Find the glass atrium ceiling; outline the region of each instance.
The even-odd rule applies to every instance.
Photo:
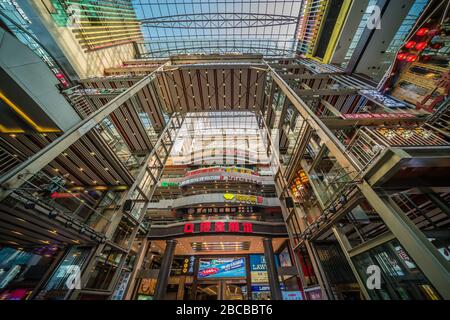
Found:
[[[230,164],[234,165],[255,164],[268,164],[268,158],[265,150],[266,150],[256,118],[254,113],[246,111],[230,111],[226,112],[203,112],[187,113],[171,152],[171,159],[168,161],[176,165],[192,164],[197,165],[223,165]]]
[[[160,58],[178,54],[210,54],[241,53],[262,54],[269,57],[290,56],[295,52],[295,36],[302,0],[295,1],[275,0],[132,0],[137,16],[141,23],[141,28],[144,35],[144,45],[149,58]]]

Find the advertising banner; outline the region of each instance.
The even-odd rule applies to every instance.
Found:
[[[268,276],[266,263],[264,255],[250,255],[250,262],[251,282],[254,283],[268,283]]]
[[[223,278],[246,277],[245,258],[227,258],[205,259],[200,259],[199,264],[198,279]]]

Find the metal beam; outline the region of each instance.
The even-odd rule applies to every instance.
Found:
[[[267,65],[275,82],[281,90],[291,102],[303,118],[315,132],[332,153],[334,154],[342,167],[346,168],[350,171],[354,171],[356,175],[355,167],[344,152],[345,148],[339,140],[335,136],[331,130],[316,116],[303,100],[300,99],[296,93],[281,77],[270,65]]]
[[[363,182],[359,187],[369,203],[375,210],[395,237],[399,240],[400,244],[404,247],[408,254],[442,297],[447,300],[450,299],[450,265],[416,225],[411,220],[391,199],[382,199],[371,187],[367,182]]]
[[[351,248],[351,246],[346,236],[335,226],[333,226],[332,229],[334,235],[340,246],[349,265],[357,281],[364,296],[367,300],[371,300],[370,296],[367,291],[367,289],[356,268],[348,252]]]
[[[29,178],[42,169],[48,164],[93,128],[106,117],[116,110],[153,80],[155,76],[162,69],[162,65],[160,67],[142,79],[127,90],[109,102],[73,127],[60,137],[39,151],[33,156],[11,171],[0,178],[0,184],[3,188],[0,192],[0,200],[4,199],[11,191],[11,189],[15,189],[19,187]]]

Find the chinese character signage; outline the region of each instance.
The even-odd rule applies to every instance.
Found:
[[[415,118],[415,115],[408,113],[357,113],[353,114],[341,114],[342,119],[404,119]]]
[[[184,275],[192,275],[194,272],[194,266],[195,258],[194,256],[190,256],[183,259],[182,274]]]
[[[204,221],[199,223],[186,223],[184,226],[184,233],[200,233],[217,232],[215,233],[222,232],[234,232],[253,233],[253,227],[252,223],[248,222],[242,222],[242,223],[235,221],[228,221],[230,222],[220,221],[212,222],[208,221]]]
[[[261,204],[263,203],[263,197],[259,196],[250,195],[238,194],[237,194],[228,193],[224,194],[224,199],[227,201],[231,201],[244,203]]]
[[[199,259],[199,270],[197,276],[200,279],[221,278],[225,278],[246,277],[245,258],[241,257],[242,258],[225,258],[203,259]]]
[[[252,206],[240,206],[236,207],[209,207],[191,208],[187,209],[187,213],[190,214],[228,214],[230,213],[235,214],[254,213],[254,210]]]

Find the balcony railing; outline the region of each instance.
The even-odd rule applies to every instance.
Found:
[[[61,221],[65,221],[66,224],[75,228],[82,229],[89,233],[94,234],[100,239],[102,238],[111,221],[94,207],[96,200],[91,198],[87,194],[74,192],[64,187],[64,178],[56,179],[58,176],[51,177],[43,172],[39,172],[25,182],[22,187],[14,190],[5,200],[15,204],[23,203],[32,210],[36,212],[40,212]]]
[[[0,148],[0,176],[1,176],[21,163],[17,155],[12,154],[6,150],[1,147]]]
[[[429,147],[450,146],[449,143],[431,131],[420,127],[391,128],[387,127],[376,128],[374,127],[364,127],[359,129],[350,142],[345,150],[360,171],[365,171],[370,164],[387,148],[404,148]]]

